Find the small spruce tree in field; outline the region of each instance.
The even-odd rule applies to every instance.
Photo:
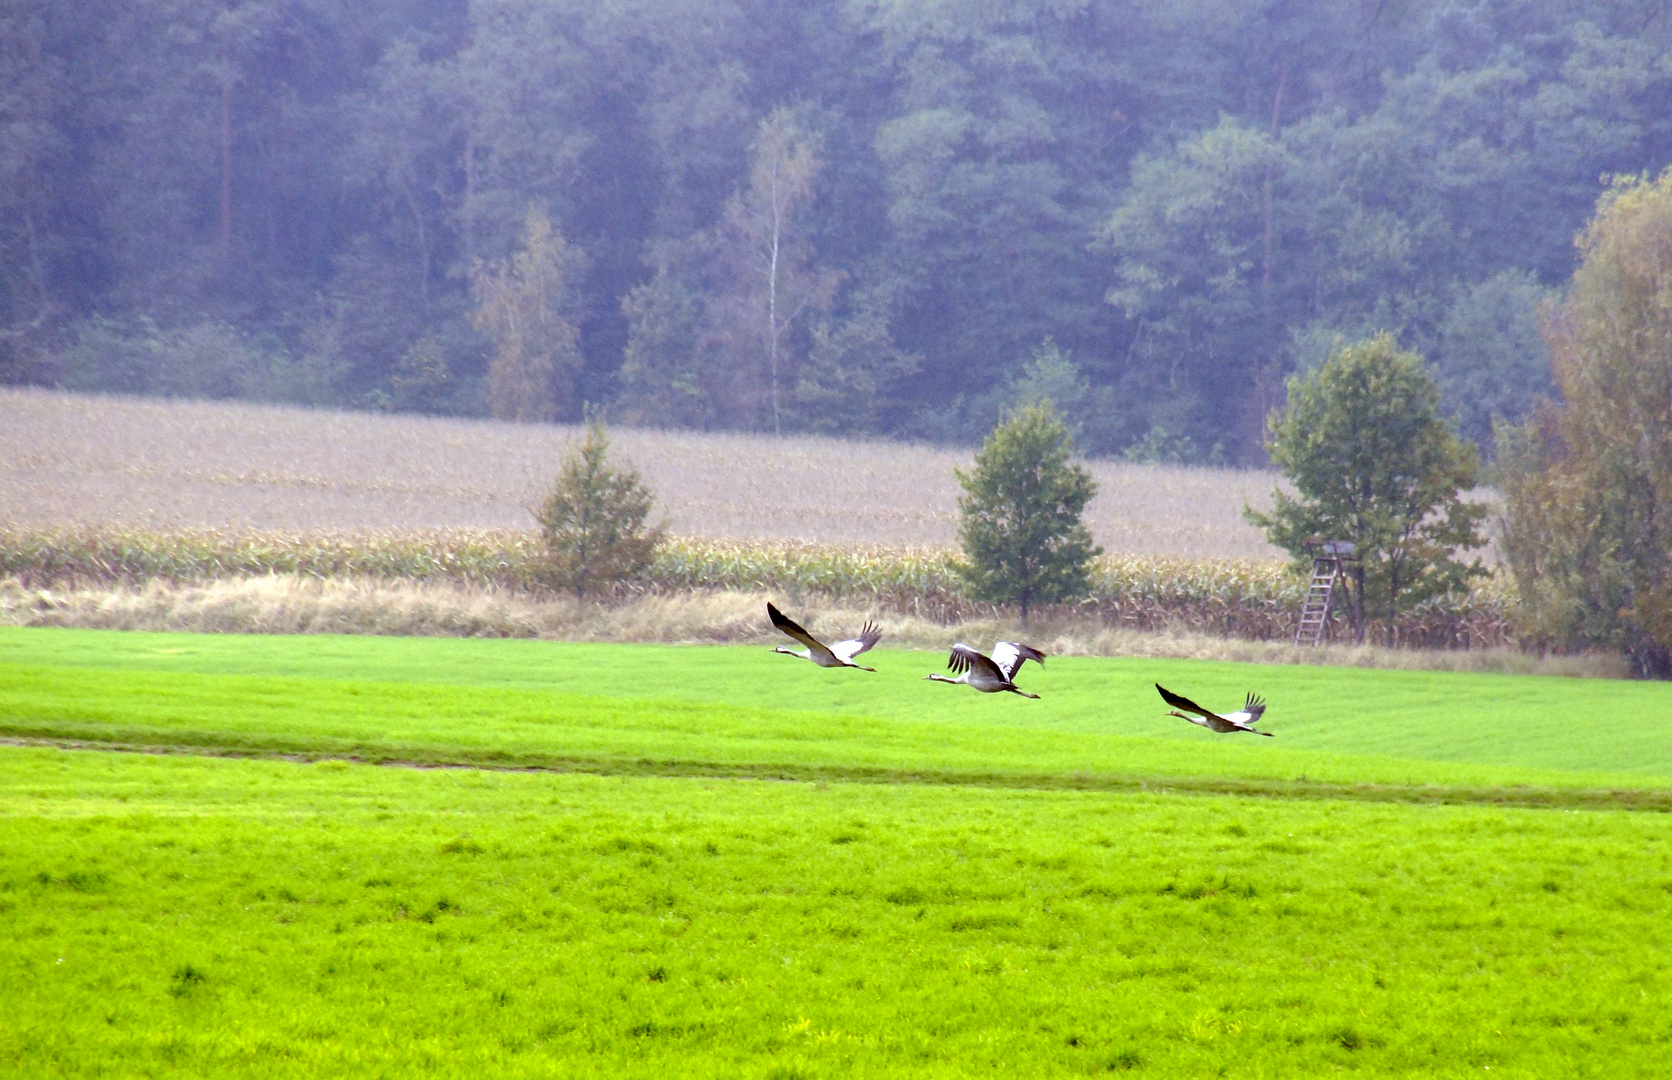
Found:
[[[663,536],[662,528],[645,524],[655,501],[636,470],[612,468],[607,462],[608,439],[601,423],[588,422],[584,443],[565,458],[558,479],[536,513],[551,559],[554,583],[579,597],[641,574],[647,569]]]
[[[1075,600],[1089,591],[1090,563],[1100,552],[1080,518],[1083,510],[1095,493],[1096,484],[1082,467],[1070,463],[1069,431],[1048,400],[1025,407],[994,429],[975,459],[974,470],[955,472],[966,493],[959,501],[961,516],[959,534],[965,559],[956,566],[973,599],[1019,606],[1024,622],[1032,605]]]

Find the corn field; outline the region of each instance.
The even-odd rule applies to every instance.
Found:
[[[156,579],[184,583],[278,574],[325,579],[365,578],[441,583],[533,594],[551,593],[541,539],[533,532],[475,530],[289,534],[220,530],[152,532],[109,528],[9,528],[0,529],[0,578],[15,578],[26,587],[137,584]],[[615,586],[615,599],[721,590],[769,593],[794,603],[841,602],[948,624],[1000,614],[961,595],[950,549],[674,538],[664,544],[644,579]],[[1090,597],[1079,604],[1041,612],[1042,618],[1067,616],[1125,630],[1195,632],[1255,641],[1292,640],[1307,584],[1284,564],[1266,561],[1193,559],[1167,556],[1109,555],[1097,560]],[[1391,636],[1377,628],[1382,644],[1414,648],[1469,649],[1513,645],[1508,591],[1496,576],[1464,594],[1439,599],[1404,613]],[[1338,621],[1332,636],[1346,636]]]

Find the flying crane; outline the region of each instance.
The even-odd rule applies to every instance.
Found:
[[[857,664],[854,658],[872,648],[880,639],[882,632],[874,622],[866,621],[859,637],[836,642],[828,646],[819,641],[797,623],[782,614],[772,603],[768,602],[767,611],[773,625],[787,635],[806,646],[805,650],[796,650],[787,646],[777,646],[773,651],[809,660],[822,668],[848,667],[873,672],[877,669]]]
[[[951,678],[937,674],[925,676],[926,680],[967,685],[982,693],[1011,692],[1027,698],[1038,699],[1039,695],[1020,690],[1012,680],[1026,661],[1032,660],[1042,665],[1046,655],[1026,644],[1001,641],[996,643],[991,658],[963,643],[953,644],[947,665],[959,677]]]
[[[1252,726],[1262,715],[1266,707],[1262,698],[1252,693],[1247,695],[1243,709],[1233,713],[1219,714],[1206,710],[1189,699],[1173,693],[1156,683],[1156,688],[1166,703],[1174,707],[1167,715],[1175,716],[1218,733],[1247,732],[1273,738],[1273,733],[1258,730]]]

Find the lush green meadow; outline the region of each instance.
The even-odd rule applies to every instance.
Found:
[[[944,654],[873,651],[877,673],[823,670],[760,647],[692,647],[453,639],[152,634],[0,628],[0,736],[242,751],[350,755],[378,759],[824,778],[943,779],[980,782],[1270,784],[1424,786],[1463,789],[1618,789],[1652,798],[1672,787],[1672,688],[1663,684],[1483,674],[1263,666],[1224,662],[1056,657],[1018,677],[1039,701],[927,683],[922,675],[943,669]],[[1153,685],[1157,680],[1208,704],[1236,705],[1249,689],[1267,695],[1269,739],[1215,736],[1167,716]]]
[[[1022,678],[1039,702],[921,682],[945,656],[877,650],[877,673],[823,671],[759,647],[658,647],[448,639],[206,636],[0,629],[0,736],[0,762],[0,1072],[27,1075],[477,1075],[906,1076],[1214,1075],[1657,1076],[1672,1053],[1672,816],[1672,687],[1595,680],[1054,657]],[[1265,692],[1274,739],[1217,737],[1163,715],[1156,680],[1213,704]],[[545,768],[399,768],[342,758]],[[68,745],[185,751],[164,754],[62,749]]]
[[[784,783],[374,767],[10,748],[0,754],[1,1070],[28,1075],[653,1075],[726,1076],[1073,1075],[1119,1070],[1159,1076],[1297,1076],[1338,1070],[1436,1075],[1654,1076],[1671,1054],[1672,824],[1664,815],[916,785]]]

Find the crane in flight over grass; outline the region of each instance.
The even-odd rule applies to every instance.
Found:
[[[962,643],[953,644],[947,665],[950,670],[958,674],[958,678],[950,678],[937,674],[926,675],[925,680],[967,685],[983,693],[1010,692],[1027,698],[1038,699],[1039,695],[1020,690],[1012,680],[1026,661],[1032,660],[1042,665],[1046,655],[1030,646],[1014,642],[1000,641],[995,644],[991,658]]]
[[[768,602],[767,611],[773,625],[787,635],[806,646],[803,651],[780,645],[775,648],[775,652],[807,659],[819,666],[828,668],[847,667],[874,672],[876,669],[857,664],[853,658],[873,648],[882,635],[880,628],[873,622],[867,620],[858,638],[835,642],[827,647],[798,624],[781,613],[772,603]]]
[[[1262,715],[1266,707],[1262,698],[1252,693],[1247,695],[1243,709],[1229,714],[1217,714],[1203,708],[1187,698],[1173,693],[1162,687],[1157,682],[1156,687],[1165,702],[1174,708],[1167,713],[1219,733],[1247,732],[1273,738],[1273,733],[1259,730],[1252,726]]]

